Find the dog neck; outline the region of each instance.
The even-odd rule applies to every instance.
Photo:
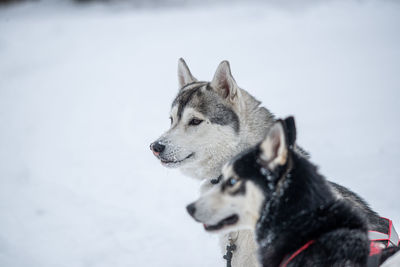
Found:
[[[270,111],[264,107],[260,106],[261,102],[247,92],[246,90],[241,89],[241,99],[239,104],[237,113],[239,114],[240,126],[240,135],[241,139],[240,144],[240,152],[259,143],[265,136],[268,131],[275,121],[274,115]]]

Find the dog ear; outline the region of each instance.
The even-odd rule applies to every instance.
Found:
[[[182,88],[186,85],[190,83],[196,82],[197,80],[191,73],[186,63],[183,58],[180,58],[178,61],[178,80],[180,88]]]
[[[284,121],[286,127],[287,135],[288,146],[294,146],[294,145],[296,141],[296,131],[295,120],[293,116],[289,116],[291,117],[287,117]]]
[[[281,166],[286,164],[288,156],[288,148],[285,128],[284,121],[278,120],[271,128],[265,138],[260,145],[260,160],[269,170],[273,171],[277,166]]]
[[[234,100],[238,93],[238,87],[231,73],[230,66],[228,61],[222,61],[219,65],[214,75],[211,85],[222,97],[232,101]]]

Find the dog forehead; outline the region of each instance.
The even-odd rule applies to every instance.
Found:
[[[181,120],[183,113],[187,107],[191,107],[209,119],[211,123],[224,126],[229,124],[237,134],[239,132],[240,124],[238,115],[235,112],[219,94],[207,83],[194,83],[189,86],[182,89],[173,102],[172,107],[178,120]]]
[[[183,111],[186,107],[186,106],[191,105],[194,99],[197,98],[202,95],[202,88],[207,86],[208,83],[204,82],[196,82],[189,84],[184,87],[180,90],[178,94],[173,101],[171,106],[171,110],[173,110],[176,106],[176,114],[179,119],[181,118]]]
[[[207,115],[200,112],[196,109],[190,105],[188,105],[181,111],[180,116],[181,116],[179,119],[178,114],[178,107],[177,105],[173,107],[172,108],[170,114],[173,119],[178,123],[182,122],[185,123],[186,121],[187,120],[191,118],[196,117],[200,119],[204,119],[206,116]]]

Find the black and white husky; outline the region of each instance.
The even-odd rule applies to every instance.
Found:
[[[204,228],[208,231],[230,231],[240,229],[250,229],[254,231],[258,245],[259,257],[262,266],[366,266],[369,258],[370,244],[368,233],[367,221],[359,209],[333,192],[330,183],[318,173],[317,168],[305,158],[294,151],[296,133],[293,118],[290,117],[284,121],[278,120],[272,127],[264,140],[253,148],[234,157],[231,162],[224,166],[220,183],[211,190],[201,196],[199,200],[187,206],[187,210],[194,219],[204,224]],[[376,261],[377,265],[398,249],[388,250],[383,254],[379,251],[370,261]]]
[[[151,148],[154,154],[164,166],[178,168],[185,174],[203,181],[202,192],[206,192],[217,182],[220,175],[222,166],[237,154],[255,145],[261,141],[274,123],[275,119],[271,112],[260,105],[260,102],[247,92],[239,87],[232,75],[228,61],[221,62],[217,69],[211,82],[199,81],[193,76],[183,59],[178,61],[178,71],[179,91],[172,103],[170,114],[171,126],[161,137],[151,144]],[[369,208],[367,204],[355,194],[340,185],[329,183],[329,187],[336,196],[348,200],[368,217],[368,228],[377,231],[375,235],[382,235],[374,238],[386,238],[390,232],[391,226],[389,221],[381,218]],[[232,260],[232,266],[257,266],[255,241],[250,231],[243,231],[233,235],[237,247]],[[228,242],[228,235],[223,235],[221,239],[221,246],[225,254],[225,247]]]

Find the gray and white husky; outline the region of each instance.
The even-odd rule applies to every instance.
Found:
[[[275,121],[273,114],[268,110],[260,105],[259,101],[238,86],[231,73],[229,62],[225,61],[220,63],[211,82],[199,81],[193,76],[184,60],[180,59],[178,63],[178,78],[180,89],[172,104],[170,113],[171,127],[163,135],[150,145],[151,150],[164,166],[178,168],[186,175],[203,180],[201,192],[206,191],[218,182],[221,172],[222,166],[237,154],[259,143],[265,136]],[[230,236],[234,238],[236,247],[232,261],[232,266],[257,266],[256,246],[251,230],[242,230],[235,234],[230,234],[221,235],[220,242],[224,252]],[[332,192],[340,198],[344,198],[349,200],[366,214],[369,224],[369,228],[384,233],[389,232],[389,224],[370,209],[362,199],[347,189],[334,183],[330,183]]]

